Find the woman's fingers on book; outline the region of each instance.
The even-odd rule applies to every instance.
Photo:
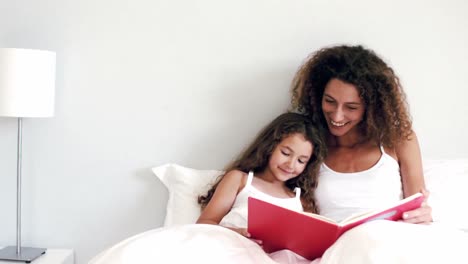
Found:
[[[408,211],[403,214],[403,221],[407,223],[422,224],[427,224],[431,222],[432,222],[432,208],[425,203],[425,204],[421,206],[421,207],[414,210]]]
[[[430,191],[426,190],[428,189],[423,188],[421,191],[421,192],[425,198],[425,200],[426,202],[430,194]]]

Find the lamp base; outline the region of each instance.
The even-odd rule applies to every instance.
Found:
[[[21,247],[21,253],[19,254],[18,255],[16,251],[17,247],[15,246],[10,246],[0,249],[0,260],[17,261],[28,263],[32,262],[34,260],[38,257],[42,255],[46,252],[46,249],[44,248]]]

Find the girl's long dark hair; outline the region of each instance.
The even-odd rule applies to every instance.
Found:
[[[301,197],[305,211],[318,212],[314,197],[314,192],[318,184],[317,177],[319,166],[323,160],[326,154],[326,148],[323,140],[318,130],[309,117],[301,114],[289,112],[281,115],[276,118],[259,133],[256,138],[241,154],[235,161],[226,167],[225,171],[238,170],[245,172],[253,171],[254,174],[262,172],[267,168],[271,155],[278,144],[286,137],[293,134],[298,133],[304,136],[313,146],[313,152],[303,172],[296,177],[287,181],[286,185],[291,191],[296,187],[301,188]],[[198,197],[198,202],[203,209],[208,204],[224,174],[219,176],[216,181],[207,193]]]

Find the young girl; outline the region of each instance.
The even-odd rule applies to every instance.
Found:
[[[319,166],[324,158],[324,144],[310,118],[296,113],[285,113],[275,119],[263,129],[254,141],[240,156],[236,161],[225,170],[227,173],[219,177],[208,193],[199,197],[198,201],[203,210],[196,223],[221,225],[231,229],[246,237],[250,237],[247,231],[247,198],[250,196],[294,210],[315,212],[314,191],[317,185],[316,177]]]

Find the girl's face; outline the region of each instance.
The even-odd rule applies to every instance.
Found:
[[[345,135],[350,131],[355,130],[357,126],[363,118],[365,110],[365,106],[359,95],[357,88],[353,85],[337,79],[331,79],[326,86],[324,92],[322,99],[322,110],[331,134],[338,137]]]
[[[296,177],[303,172],[313,152],[313,147],[312,143],[305,139],[303,135],[299,133],[295,133],[285,137],[276,147],[271,155],[267,169],[275,179],[284,182],[292,178]]]

